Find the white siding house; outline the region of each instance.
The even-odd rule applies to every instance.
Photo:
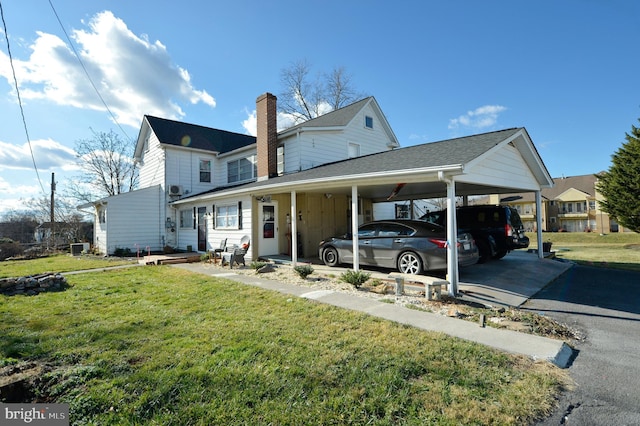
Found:
[[[374,98],[370,97],[337,111],[293,127],[284,131],[279,134],[279,143],[284,149],[284,173],[291,173],[312,168],[324,164],[349,158],[376,153],[399,147],[397,140]]]
[[[238,215],[241,222],[233,226],[216,227],[215,218],[217,213],[213,202],[188,202],[189,197],[256,181],[258,159],[257,146],[255,137],[145,115],[141,126],[134,156],[139,168],[139,189],[130,193],[106,198],[93,203],[96,212],[94,245],[100,252],[111,254],[117,248],[126,248],[138,244],[156,251],[168,246],[175,249],[204,251],[218,246],[221,239],[226,237],[231,243],[250,233],[256,220],[251,197],[224,200],[225,205],[243,205]],[[276,136],[281,166],[280,174],[292,173],[323,164],[392,149],[400,146],[374,97],[369,97],[345,107],[281,132]],[[143,210],[153,205],[154,223],[133,226],[130,217],[131,209]],[[107,222],[100,222],[101,215]],[[217,200],[215,205],[222,206]]]
[[[94,244],[100,253],[113,253],[118,249],[144,252],[161,250],[164,244],[162,237],[165,225],[163,219],[165,206],[160,203],[162,188],[157,185],[109,197],[95,204],[97,214],[95,226]]]

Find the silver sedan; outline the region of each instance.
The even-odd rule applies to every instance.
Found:
[[[404,220],[386,220],[371,222],[360,226],[358,230],[359,252],[360,264],[365,265],[396,269],[403,273],[419,274],[428,270],[443,270],[447,268],[447,249],[446,230],[439,225],[422,221]],[[330,238],[321,242],[319,248],[319,257],[327,266],[336,266],[343,263],[353,263],[353,242],[350,233],[343,236]],[[478,262],[478,250],[471,235],[467,233],[459,233],[457,243],[459,266],[467,266]]]

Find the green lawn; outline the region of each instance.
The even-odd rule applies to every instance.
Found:
[[[41,401],[70,403],[71,424],[125,425],[130,424],[185,425],[246,424],[256,425],[345,424],[505,424],[526,424],[550,411],[561,388],[568,383],[566,373],[552,365],[498,352],[483,346],[302,299],[166,266],[105,270],[68,276],[70,289],[33,296],[0,297],[0,366],[27,360],[47,363],[55,369],[40,380],[38,386]],[[23,266],[16,262],[0,263],[1,276],[16,276]],[[32,260],[34,273],[44,267]],[[55,264],[48,264],[46,270],[56,270]]]
[[[59,272],[61,273],[89,269],[106,268],[137,263],[136,259],[131,260],[126,258],[105,258],[93,256],[82,256],[59,255],[28,260],[23,260],[0,262],[0,278],[34,275],[50,272]]]
[[[596,266],[635,270],[640,271],[640,234],[630,233],[615,233],[604,235],[596,233],[543,233],[543,241],[552,241],[552,250],[556,252],[556,257],[574,261],[581,264]],[[533,233],[527,233],[531,240],[530,247],[537,247],[537,235]]]

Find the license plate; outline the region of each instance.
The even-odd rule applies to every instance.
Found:
[[[465,250],[470,250],[471,246],[469,243],[467,243],[463,244],[464,251]]]

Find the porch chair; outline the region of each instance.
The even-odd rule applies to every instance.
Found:
[[[222,253],[226,251],[227,239],[228,238],[225,238],[221,240],[219,248],[214,248],[211,252],[213,259],[213,264],[217,263],[218,258],[222,259]]]
[[[250,246],[250,237],[245,235],[241,240],[239,246],[235,245],[228,251],[221,253],[221,266],[228,262],[230,268],[233,268],[234,263],[240,265],[241,262],[243,266],[246,266],[244,257],[248,250]]]

